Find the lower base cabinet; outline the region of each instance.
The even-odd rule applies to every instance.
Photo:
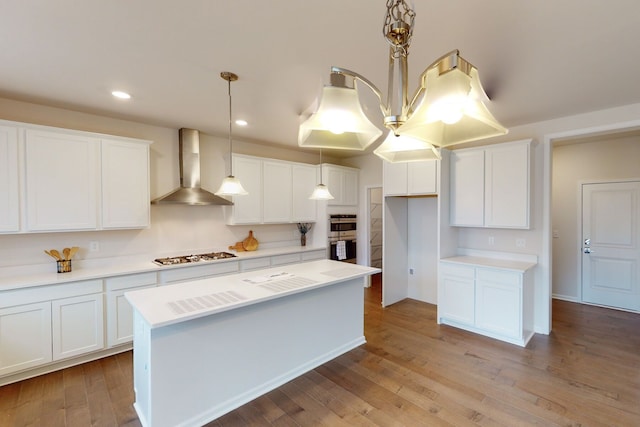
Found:
[[[438,306],[438,322],[457,327],[524,347],[533,335],[533,271],[530,267],[517,270],[468,265],[452,262],[440,261],[440,282]]]
[[[63,284],[6,291],[0,294],[0,376],[6,375],[49,363],[104,349],[104,324],[102,280],[91,280]]]
[[[107,324],[107,346],[111,347],[119,345],[131,343],[133,339],[133,310],[131,306],[124,296],[125,292],[135,290],[156,286],[157,274],[154,272],[108,278],[105,281],[106,294]]]
[[[103,297],[102,293],[51,301],[52,312],[52,338],[53,360],[55,361],[83,354],[100,350],[104,348],[104,331]]]
[[[52,349],[51,344],[52,340],[51,327],[51,302],[42,302],[0,309],[0,376],[41,365],[52,361]]]

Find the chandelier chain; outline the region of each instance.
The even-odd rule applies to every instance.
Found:
[[[387,0],[387,10],[382,31],[385,38],[390,44],[394,51],[393,55],[397,57],[399,55],[405,56],[408,55],[408,49],[411,41],[415,16],[415,12],[410,7],[405,0]]]

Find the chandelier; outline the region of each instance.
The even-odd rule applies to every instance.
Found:
[[[385,101],[381,91],[370,81],[356,72],[335,66],[331,68],[330,84],[324,87],[317,111],[299,126],[298,145],[304,147],[355,150],[365,150],[384,133],[364,113],[358,97],[358,83],[364,84],[378,97],[383,118],[383,124],[390,132],[374,153],[385,160],[392,162],[403,162],[439,158],[439,152],[436,147],[443,147],[504,134],[508,131],[494,118],[485,105],[489,100],[481,85],[477,69],[461,57],[458,50],[454,50],[439,58],[423,71],[420,80],[420,85],[412,97],[408,97],[408,51],[412,36],[415,13],[404,0],[388,0],[383,30],[383,34],[390,45],[389,59],[388,91]]]

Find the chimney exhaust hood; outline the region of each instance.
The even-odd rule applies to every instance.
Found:
[[[180,187],[173,191],[151,201],[151,204],[176,204],[199,205],[232,205],[234,204],[230,201],[205,190],[200,187],[200,166],[199,131],[194,129],[182,128],[179,131],[179,150],[180,172]]]

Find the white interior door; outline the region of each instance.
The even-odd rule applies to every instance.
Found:
[[[582,243],[582,301],[591,303],[632,310],[640,310],[640,249],[639,245],[640,201],[640,182],[583,184],[582,189],[582,218],[583,222]]]

